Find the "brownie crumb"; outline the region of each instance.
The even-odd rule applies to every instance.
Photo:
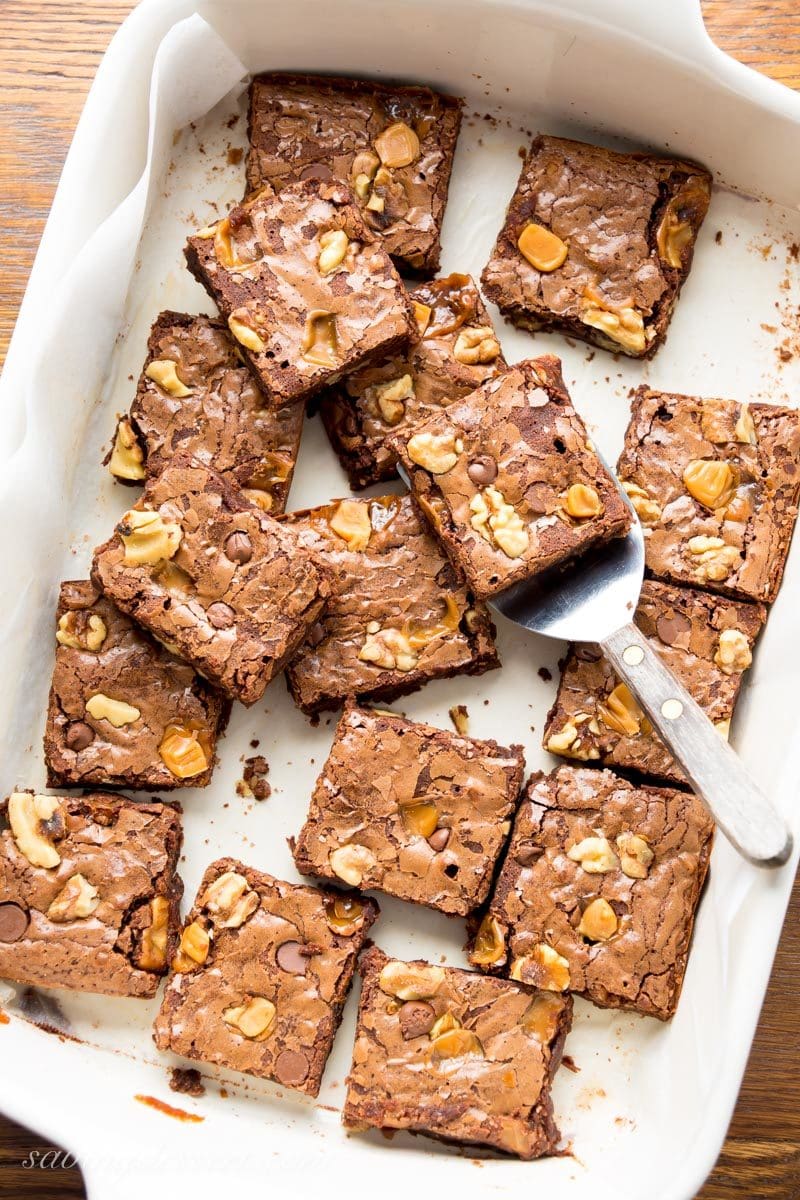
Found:
[[[269,764],[263,756],[257,755],[245,760],[242,780],[237,783],[236,790],[239,795],[259,801],[265,801],[270,797],[272,789],[266,778],[269,771]]]
[[[722,239],[723,237],[722,230],[718,230],[715,235],[715,243],[719,245],[722,244]]]
[[[537,672],[539,677],[545,682],[550,682],[553,677],[552,672],[546,667],[540,667]]]
[[[454,705],[449,710],[449,715],[456,732],[463,736],[467,736],[469,729],[469,716],[467,707],[464,705]]]
[[[192,1068],[176,1068],[171,1069],[169,1075],[169,1085],[171,1090],[194,1097],[200,1097],[205,1095],[205,1089],[200,1072]]]
[[[243,149],[240,147],[229,147],[227,151],[227,161],[228,165],[237,165],[241,162],[243,155]]]

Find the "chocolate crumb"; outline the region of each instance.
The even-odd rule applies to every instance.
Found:
[[[540,678],[545,682],[550,682],[553,677],[552,672],[546,667],[540,667],[537,673]]]
[[[715,240],[714,238],[716,244],[722,244],[722,239],[723,237],[722,230],[718,230],[715,235]]]
[[[169,1086],[171,1090],[194,1097],[200,1097],[205,1095],[205,1089],[200,1072],[192,1068],[176,1068],[171,1069],[169,1075]]]
[[[263,756],[257,755],[245,760],[243,778],[240,782],[243,786],[242,790],[237,782],[237,794],[251,796],[258,801],[265,801],[270,797],[272,790],[266,778],[269,771],[269,764]]]

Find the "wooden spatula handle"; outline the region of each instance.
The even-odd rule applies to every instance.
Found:
[[[693,788],[705,803],[722,831],[743,857],[758,866],[775,867],[783,865],[792,853],[792,837],[784,820],[748,774],[741,761],[687,692],[652,649],[638,628],[630,623],[608,637],[600,645],[620,678],[628,685],[655,728],[681,766]]]

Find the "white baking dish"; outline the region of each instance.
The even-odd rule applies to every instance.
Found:
[[[800,392],[800,363],[778,361],[776,328],[800,299],[787,247],[800,239],[800,98],[728,60],[707,41],[696,0],[644,6],[635,0],[516,3],[511,0],[408,0],[389,6],[357,0],[207,0],[144,0],[113,40],[87,101],[38,255],[2,380],[2,625],[5,674],[0,703],[2,788],[43,783],[40,743],[51,662],[52,617],[57,581],[86,573],[91,549],[131,500],[98,465],[116,411],[128,406],[150,322],[161,307],[208,309],[206,297],[181,266],[184,234],[240,195],[242,168],[225,164],[226,146],[244,144],[244,121],[229,131],[225,119],[242,108],[239,66],[358,72],[426,81],[467,97],[469,110],[494,112],[500,123],[467,120],[459,148],[444,235],[444,268],[481,271],[518,171],[517,149],[536,128],[666,148],[707,161],[721,180],[667,344],[652,364],[623,363],[552,336],[530,337],[503,327],[503,347],[511,360],[549,349],[561,354],[577,403],[610,458],[619,450],[631,387],[644,378],[671,389],[793,403]],[[166,1068],[177,1060],[157,1055],[149,1036],[154,1004],[52,993],[80,1043],[60,1039],[15,1016],[11,989],[1,997],[13,1019],[0,1027],[0,1109],[77,1154],[92,1198],[272,1195],[514,1195],[625,1200],[689,1198],[712,1167],[730,1118],[777,943],[795,864],[770,875],[746,866],[720,839],[700,914],[682,1003],[671,1025],[578,1005],[568,1048],[581,1073],[561,1072],[555,1090],[556,1114],[575,1156],[534,1163],[471,1159],[419,1139],[347,1138],[337,1120],[353,1032],[354,1000],[350,1000],[319,1103],[232,1074],[207,1071],[207,1096],[197,1101],[169,1093]],[[187,896],[213,856],[228,852],[287,879],[297,877],[284,838],[299,829],[313,780],[330,742],[331,722],[312,728],[291,705],[278,681],[262,706],[235,714],[212,787],[185,795]],[[796,628],[800,557],[796,548],[742,699],[732,735],[736,746],[799,832],[797,686],[800,657]],[[475,735],[525,742],[529,769],[547,763],[538,741],[554,686],[537,678],[538,666],[554,667],[561,648],[500,627],[502,672],[430,686],[397,707],[445,726],[450,703],[467,703]],[[462,925],[388,900],[375,939],[394,954],[439,955],[463,964]],[[291,504],[325,501],[347,487],[317,425],[309,422]],[[241,758],[254,735],[272,764],[273,797],[258,807],[236,797]],[[137,1093],[154,1096],[205,1116],[204,1124],[183,1124],[135,1101]],[[196,9],[228,44],[229,54],[197,19],[168,33]],[[172,145],[173,130],[196,118],[197,124]],[[157,51],[159,80],[147,104]]]

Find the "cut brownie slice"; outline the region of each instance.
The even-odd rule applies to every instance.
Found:
[[[696,237],[708,209],[711,186],[710,173],[695,163],[645,154],[620,154],[597,146],[541,135],[533,141],[491,258],[482,275],[484,290],[512,323],[528,329],[557,329],[610,350],[634,357],[651,357],[664,340],[672,312],[691,265]]]
[[[466,915],[486,900],[496,863],[506,839],[522,785],[524,762],[522,746],[505,748],[492,741],[478,741],[396,716],[348,706],[339,724],[330,754],[316,785],[309,812],[293,854],[300,872],[353,886],[372,888],[449,913]]]
[[[304,400],[360,366],[406,348],[418,332],[410,300],[388,255],[363,221],[348,190],[339,184],[322,184],[311,181],[289,186],[277,196],[263,194],[233,209],[222,221],[190,238],[185,251],[189,268],[214,299],[271,403],[276,406]]]
[[[478,387],[506,366],[488,314],[473,282],[468,275],[453,274],[410,290],[422,338],[406,353],[352,374],[320,398],[320,413],[330,439],[353,486],[356,490],[397,476],[397,457],[388,444],[390,438],[411,432],[419,422]]]
[[[217,740],[227,721],[230,702],[211,688],[186,662],[174,657],[128,618],[88,580],[61,583],[56,632],[57,646],[44,740],[49,787],[106,785],[153,790],[206,786],[212,777]]]
[[[353,1129],[403,1129],[462,1145],[484,1146],[528,1160],[557,1151],[560,1136],[553,1117],[551,1089],[572,1019],[571,997],[535,992],[516,983],[463,970],[424,963],[391,960],[375,947],[362,956],[363,983],[352,1065],[343,1115],[344,1124]]]
[[[268,184],[277,190],[296,180],[337,180],[351,187],[365,219],[399,267],[413,274],[432,274],[439,266],[441,228],[461,115],[461,101],[428,89],[341,78],[274,73],[257,76],[251,84],[249,118],[250,149],[247,166],[247,186],[254,191]]]
[[[0,804],[0,977],[35,986],[69,988],[110,995],[152,997],[177,946],[180,898],[184,887],[175,870],[182,843],[181,808],[159,803],[136,803],[123,797],[97,792],[75,797],[38,795],[22,790]]]
[[[186,456],[178,456],[159,478],[148,481],[142,500],[122,518],[110,540],[94,551],[93,580],[117,605],[228,695],[253,705],[292,655],[320,614],[330,589],[326,578],[294,532],[254,506],[215,472]]]
[[[184,452],[213,468],[245,491],[246,497],[268,512],[283,512],[299,448],[304,415],[302,405],[277,410],[267,405],[224,322],[208,317],[164,311],[155,322],[148,343],[148,354],[129,415],[119,420],[113,448],[107,461],[112,474],[129,483],[160,474],[176,453]]]
[[[190,1058],[269,1079],[316,1097],[362,944],[379,911],[376,902],[284,882],[227,858],[214,862],[206,871],[183,933],[155,1028],[155,1045]]]
[[[559,563],[567,562],[597,544],[624,534],[632,523],[629,508],[593,448],[584,424],[572,405],[564,385],[559,360],[548,356],[518,364],[417,426],[409,438],[406,434],[393,443],[408,474],[413,494],[456,567],[464,573],[477,596],[487,597]]]
[[[680,588],[645,580],[634,619],[655,650],[726,739],[745,670],[750,666],[753,646],[767,615],[763,606],[725,599],[692,589]],[[547,718],[543,742],[546,749],[573,759],[600,761],[669,782],[686,783],[686,777],[648,721],[625,684],[619,682],[611,666],[595,645],[572,646],[563,668],[556,700]]]
[[[654,576],[677,583],[691,583],[738,598],[771,602],[778,592],[797,515],[800,492],[800,412],[775,406],[678,395],[638,388],[618,470],[644,528],[646,565]]]
[[[683,981],[696,911],[711,852],[714,824],[700,800],[686,791],[634,786],[611,772],[561,767],[550,775],[534,774],[518,813],[505,863],[472,949],[471,960],[486,970],[507,972],[514,978],[558,993],[569,989],[604,1007],[631,1009],[666,1020],[675,1013]]]
[[[280,521],[294,531],[302,546],[322,560],[331,573],[331,600],[287,670],[287,683],[297,704],[308,714],[339,707],[349,697],[390,700],[418,689],[428,681],[461,673],[479,674],[499,665],[494,642],[494,628],[487,610],[473,596],[443,556],[406,495],[362,500],[344,499],[307,511],[288,514]]]

